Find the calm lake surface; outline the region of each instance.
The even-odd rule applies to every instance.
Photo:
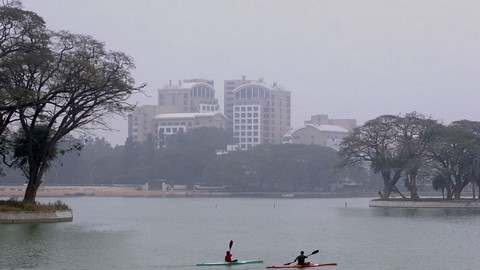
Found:
[[[334,270],[417,269],[428,270],[451,269],[480,269],[480,211],[420,209],[377,209],[368,207],[369,198],[272,199],[254,198],[124,198],[69,197],[60,199],[72,207],[75,221],[69,223],[43,224],[0,225],[0,269],[211,269],[212,267],[197,267],[196,263],[222,261],[230,240],[234,240],[232,251],[234,257],[242,260],[263,259],[264,264],[213,267],[214,269],[264,269],[268,265],[290,263],[303,249],[307,254],[319,248],[319,253],[308,258],[313,262],[337,262],[338,266],[321,268]],[[58,198],[40,198],[44,202],[54,202]]]

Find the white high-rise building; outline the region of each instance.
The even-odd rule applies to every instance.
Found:
[[[228,129],[232,130],[235,138],[236,138],[241,149],[247,149],[255,145],[262,144],[281,144],[285,133],[291,127],[291,92],[286,90],[275,83],[271,85],[266,84],[263,79],[255,80],[248,80],[244,77],[240,80],[225,80],[224,85],[224,89],[225,109],[224,113],[228,120],[226,125]]]

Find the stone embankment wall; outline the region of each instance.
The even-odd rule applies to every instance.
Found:
[[[64,210],[60,211],[43,211],[37,212],[31,211],[9,212],[0,212],[0,223],[11,223],[9,224],[16,223],[44,223],[65,222],[69,222],[73,220],[73,214],[71,210]]]
[[[393,200],[389,201],[377,200],[373,200],[369,202],[369,206],[372,207],[395,208],[443,208],[450,209],[448,208],[455,209],[476,209],[480,210],[480,201],[467,200],[451,201],[423,201]]]

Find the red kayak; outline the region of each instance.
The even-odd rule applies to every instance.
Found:
[[[338,264],[336,263],[308,263],[310,264],[302,265],[295,264],[287,265],[282,265],[274,266],[276,265],[270,266],[265,267],[267,268],[306,268],[313,267],[330,266],[335,266]]]

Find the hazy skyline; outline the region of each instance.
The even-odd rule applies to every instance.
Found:
[[[416,111],[447,123],[462,119],[479,120],[478,92],[480,84],[480,1],[409,0],[358,0],[352,1],[332,0],[328,1],[314,0],[201,0],[195,1],[165,0],[85,0],[81,1],[51,0],[23,0],[24,9],[36,12],[45,19],[48,29],[65,30],[78,34],[87,34],[105,43],[108,49],[124,52],[135,59],[136,68],[132,73],[138,84],[147,83],[146,93],[151,97],[135,96],[130,99],[140,106],[157,104],[157,89],[172,81],[188,78],[214,79],[217,98],[223,112],[223,80],[240,78],[244,74],[249,79],[263,78],[269,84],[276,82],[292,92],[292,127],[299,127],[314,114],[327,114],[332,118],[354,118],[361,124],[368,120],[384,114],[401,114]],[[127,135],[127,119],[117,118],[112,120],[112,127],[121,131],[111,133],[97,132],[98,136],[107,138],[113,145],[124,143]]]

